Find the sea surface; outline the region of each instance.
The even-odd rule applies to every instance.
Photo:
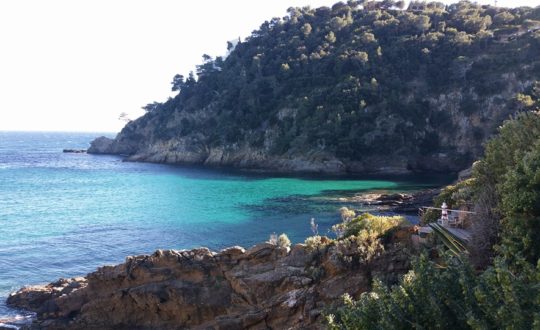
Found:
[[[382,178],[299,176],[272,175],[240,171],[210,169],[142,163],[124,162],[121,157],[113,156],[61,153],[64,148],[87,148],[91,140],[100,135],[113,136],[113,134],[83,133],[15,132],[0,132],[0,323],[16,319],[24,321],[27,315],[5,307],[5,300],[9,293],[25,285],[48,283],[58,278],[84,275],[102,265],[120,263],[129,255],[148,254],[157,249],[187,249],[202,246],[217,249],[233,245],[249,246],[268,239],[271,233],[286,233],[293,242],[301,242],[311,234],[310,219],[314,217],[319,226],[319,233],[327,234],[331,226],[340,220],[338,210],[341,206],[358,207],[340,201],[338,197],[351,195],[356,192],[380,190],[403,191],[438,186],[448,182],[452,178]]]

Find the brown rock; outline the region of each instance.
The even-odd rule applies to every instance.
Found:
[[[409,269],[407,259],[399,249],[391,249],[368,265],[355,265],[341,262],[336,248],[323,249],[318,253],[308,252],[303,244],[297,244],[290,249],[264,243],[245,250],[240,247],[233,247],[215,253],[205,248],[178,251],[172,250],[159,250],[151,255],[128,257],[122,265],[102,267],[85,278],[61,279],[45,286],[24,288],[8,297],[8,305],[37,312],[37,318],[31,327],[42,329],[288,329],[322,328],[321,312],[345,293],[355,296],[370,289],[371,274],[379,274],[392,280]],[[393,275],[387,274],[390,267]]]

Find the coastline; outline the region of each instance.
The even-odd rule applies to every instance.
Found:
[[[279,319],[277,327],[293,324],[295,319],[300,319],[299,328],[320,323],[322,311],[345,292],[357,298],[361,292],[370,291],[369,279],[376,273],[392,283],[397,282],[398,276],[405,273],[409,266],[409,254],[403,254],[402,246],[408,246],[409,229],[405,229],[402,234],[396,235],[388,246],[390,250],[375,263],[381,269],[364,269],[361,278],[355,275],[364,266],[343,264],[341,249],[325,247],[312,250],[304,244],[297,244],[290,248],[283,248],[273,244],[261,243],[247,249],[235,246],[215,252],[203,247],[191,250],[158,250],[154,254],[127,257],[125,263],[114,266],[103,266],[84,277],[61,279],[46,285],[25,286],[8,297],[8,305],[26,313],[35,313],[34,316],[16,323],[5,323],[24,329],[60,328],[73,329],[85,329],[90,323],[74,324],[76,317],[82,313],[83,307],[97,297],[88,291],[96,288],[92,281],[99,280],[107,286],[112,277],[121,282],[122,290],[117,286],[106,292],[106,299],[112,299],[109,303],[123,305],[125,301],[112,302],[118,297],[117,291],[134,290],[142,285],[138,280],[141,276],[133,271],[137,268],[146,269],[145,284],[150,288],[164,281],[163,276],[171,276],[160,290],[159,296],[179,278],[192,281],[195,275],[198,284],[206,288],[216,286],[226,267],[238,267],[228,271],[235,275],[225,276],[233,293],[243,295],[257,291],[261,281],[271,281],[263,285],[265,290],[275,289],[285,291],[262,294],[272,301],[260,302],[244,296],[239,298],[241,303],[245,303],[254,310],[237,312],[233,318],[227,318],[226,324],[250,328],[263,321],[268,323],[269,311],[282,305],[288,309],[297,307],[292,316],[282,311],[288,316],[284,319],[273,314],[269,317]],[[397,211],[425,201],[417,197],[433,196],[440,189],[427,189],[412,194],[400,193],[375,193],[367,194],[357,193],[352,197],[344,197],[348,202],[369,204],[378,207],[381,212],[407,214]],[[212,324],[221,322],[223,317],[209,313],[202,329]],[[304,306],[314,293],[317,292],[317,299],[325,301],[324,306]],[[319,284],[318,275],[310,274],[318,267],[323,267],[326,284]],[[283,281],[289,277],[298,278],[293,286],[284,290]],[[226,263],[217,267],[220,271],[205,273],[209,263]],[[122,325],[128,318],[115,321],[112,313],[106,321]],[[163,268],[174,268],[177,261],[183,268],[172,272]],[[154,318],[152,326],[169,328]],[[244,278],[255,278],[253,288]],[[352,248],[344,254],[354,256],[357,252]],[[354,291],[351,280],[361,283]],[[189,310],[205,305],[201,300]],[[98,322],[97,315],[84,322]],[[236,276],[241,272],[241,279],[231,280],[230,276]],[[211,285],[203,279],[214,276]],[[106,322],[98,327],[107,330]],[[230,309],[220,310],[228,316]],[[193,268],[194,261],[203,263]],[[301,308],[295,304],[302,299]],[[259,315],[260,309],[267,309],[264,313]],[[187,295],[193,294],[193,290],[189,289]],[[205,274],[193,275],[193,271]],[[323,288],[312,289],[313,285]],[[248,320],[242,317],[250,314]],[[299,291],[303,297],[295,295]],[[295,296],[290,296],[291,289]]]
[[[78,256],[65,254],[68,258],[64,259],[62,252],[58,249],[48,250],[52,259],[43,258],[43,263],[37,262],[34,255],[20,252],[25,245],[12,250],[4,255],[8,263],[12,261],[14,267],[2,275],[6,285],[3,292],[7,295],[7,291],[28,284],[43,283],[62,276],[62,272],[69,276],[83,275],[98,265],[120,262],[127,255],[137,255],[160,248],[189,248],[193,246],[185,243],[183,236],[179,236],[190,227],[183,227],[169,234],[176,237],[173,241],[160,233],[146,230],[142,237],[140,231],[126,231],[125,222],[120,224],[111,220],[124,218],[122,217],[113,217],[119,204],[111,204],[111,197],[124,196],[126,188],[134,186],[141,188],[138,178],[145,178],[146,182],[160,182],[165,178],[175,186],[179,183],[173,178],[178,178],[178,174],[193,183],[193,179],[203,179],[195,183],[197,187],[206,191],[212,190],[222,183],[228,182],[235,187],[242,180],[241,186],[259,186],[258,182],[264,182],[268,180],[259,180],[274,175],[278,178],[270,178],[269,183],[264,185],[265,192],[278,188],[279,194],[268,196],[270,203],[262,205],[261,201],[243,201],[249,204],[248,212],[256,211],[261,217],[271,222],[276,220],[275,224],[256,230],[257,239],[237,241],[244,246],[251,246],[254,242],[264,240],[274,230],[286,231],[295,242],[303,241],[305,235],[300,239],[298,233],[309,232],[309,221],[311,214],[315,214],[319,227],[326,231],[330,217],[333,224],[338,218],[337,210],[342,203],[316,201],[319,195],[323,198],[356,193],[357,190],[350,189],[357,184],[348,181],[366,181],[366,189],[359,188],[358,191],[371,190],[373,186],[401,188],[401,176],[347,174],[289,173],[225,167],[219,167],[219,171],[214,171],[215,167],[194,165],[188,166],[161,166],[132,163],[123,164],[120,157],[99,157],[82,154],[63,154],[61,147],[84,148],[84,135],[75,139],[69,135],[58,135],[63,139],[70,139],[72,144],[53,140],[42,141],[40,135],[35,135],[36,141],[33,146],[39,145],[40,168],[27,167],[25,162],[33,159],[33,150],[24,153],[24,158],[3,173],[29,180],[28,169],[33,182],[47,182],[49,196],[65,196],[60,194],[67,189],[72,192],[67,200],[81,208],[74,212],[67,210],[64,202],[55,206],[54,219],[60,219],[64,213],[88,224],[91,233],[83,231],[79,233],[68,229],[65,234],[51,236],[40,240],[42,245],[63,246],[65,237],[69,238],[66,248],[72,251],[76,244],[105,240],[113,242],[124,249],[130,249],[132,242],[126,242],[123,235],[130,234],[143,240],[138,242],[139,248],[121,254],[115,253],[113,259],[110,244],[101,247],[89,246],[86,252],[80,251]],[[27,279],[22,275],[22,282],[15,277],[28,262],[39,265],[42,273],[48,276],[31,276]],[[21,215],[26,214],[15,207],[7,216],[22,228],[27,224]],[[138,211],[137,205],[125,204],[124,198],[119,198],[122,207],[129,207],[129,215],[124,217],[144,217],[146,213]],[[29,196],[24,185],[17,185],[17,188],[10,188],[12,193],[22,201]],[[113,194],[104,199],[100,198],[102,189],[115,182],[124,188],[110,190]],[[231,239],[235,234],[226,233],[223,227],[215,223],[217,232],[221,232],[223,239],[229,242],[237,242]],[[336,212],[329,215],[316,216],[320,209],[330,207]],[[99,214],[95,214],[92,221],[84,215],[93,214],[96,204],[101,206]],[[232,244],[222,245],[214,240],[209,246],[216,250]],[[85,206],[82,197],[93,195],[92,205]],[[62,264],[61,271],[49,272],[46,267],[59,267],[53,264]],[[289,217],[290,213],[298,213],[295,209],[302,210],[303,217]],[[415,179],[406,175],[404,181],[410,182],[411,187],[415,186]],[[22,155],[20,146],[14,144],[13,152]],[[268,213],[277,211],[284,216],[269,217]],[[237,233],[242,224],[234,224],[231,230]],[[170,196],[170,190],[163,190],[162,182],[158,190]],[[5,227],[6,233],[16,233],[15,228]],[[206,245],[201,239],[197,239],[197,245]],[[34,207],[40,205],[39,200],[30,204]],[[155,183],[147,187],[155,192]],[[33,141],[34,136],[29,135],[24,138]],[[69,263],[69,259],[76,259],[77,263]],[[292,227],[288,224],[292,221],[297,224]],[[311,195],[312,191],[318,191],[320,186],[322,190]],[[207,203],[208,199],[202,198],[203,204]],[[149,194],[143,194],[147,202]],[[89,265],[86,267],[74,267],[77,265]],[[434,184],[429,179],[425,184]],[[107,205],[111,205],[111,212],[107,209]],[[147,175],[155,175],[155,180]],[[316,182],[326,180],[330,183]],[[36,193],[36,198],[43,195]],[[262,239],[259,232],[264,232]],[[252,230],[248,236],[253,237]],[[360,183],[359,187],[363,187],[364,183]],[[188,200],[181,196],[180,200]],[[40,234],[48,234],[40,230]],[[158,199],[163,200],[163,194]],[[416,187],[423,187],[423,183]],[[282,189],[285,184],[288,188]],[[313,208],[308,206],[316,204]],[[78,272],[77,268],[84,270]],[[48,175],[54,172],[54,176]],[[276,219],[278,217],[286,220]]]
[[[262,150],[237,148],[227,149],[222,147],[214,149],[208,148],[193,150],[182,144],[178,146],[160,145],[147,146],[142,149],[128,141],[119,140],[120,132],[117,138],[113,139],[103,136],[96,138],[91,142],[87,152],[91,154],[115,155],[124,157],[124,161],[135,162],[142,162],[188,166],[201,166],[211,168],[232,168],[272,173],[322,174],[327,175],[390,175],[439,174],[455,174],[471,165],[466,160],[452,161],[450,155],[441,153],[435,156],[410,158],[403,156],[375,155],[367,156],[361,161],[351,161],[339,158],[326,153],[311,153],[307,155],[272,156]]]
[[[7,302],[12,306],[36,312],[37,317],[31,325],[24,325],[24,329],[151,328],[171,329],[181,327],[196,329],[247,328],[251,329],[288,327],[298,329],[306,326],[316,329],[321,328],[322,314],[337,298],[346,293],[356,297],[370,289],[370,278],[376,274],[389,283],[395,283],[409,268],[408,257],[399,246],[408,242],[409,229],[404,229],[402,234],[395,234],[387,250],[368,264],[346,263],[340,256],[356,257],[358,252],[354,245],[344,250],[330,244],[320,245],[313,249],[303,244],[296,244],[290,248],[263,242],[246,250],[237,246],[214,252],[206,248],[187,250],[159,250],[151,255],[127,257],[125,263],[114,266],[104,266],[83,278],[61,279],[44,286],[26,287],[11,295]]]

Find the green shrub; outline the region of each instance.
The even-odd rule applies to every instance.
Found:
[[[346,238],[352,236],[366,236],[364,237],[374,236],[379,237],[385,234],[392,229],[405,225],[407,222],[403,216],[375,216],[368,213],[365,213],[346,223],[345,229],[343,237]]]
[[[287,248],[291,246],[291,242],[286,234],[282,233],[277,239],[277,245],[280,247]]]
[[[407,224],[407,222],[402,216],[377,216],[365,213],[353,219],[349,218],[354,213],[345,208],[341,208],[340,212],[344,221],[333,226],[332,229],[336,234],[338,239],[335,243],[343,259],[343,260],[352,261],[353,257],[361,263],[367,264],[376,256],[384,251],[384,241],[386,236],[396,229]]]
[[[524,255],[525,259],[534,264],[540,257],[540,206],[540,112],[528,112],[519,114],[515,119],[506,122],[501,128],[498,136],[487,144],[484,159],[476,166],[474,174],[477,178],[478,183],[476,189],[478,194],[487,189],[492,189],[497,193],[490,208],[496,209],[501,218],[501,230],[499,234],[502,239],[501,245],[497,248],[510,260],[518,254]]]
[[[500,262],[479,277],[470,265],[459,262],[454,258],[447,257],[446,263],[442,266],[429,260],[425,255],[413,262],[413,270],[406,274],[399,285],[390,289],[376,281],[372,292],[364,293],[356,302],[348,296],[344,297],[343,305],[329,312],[326,318],[330,329],[533,329],[539,325],[540,319],[538,300],[540,296],[538,270],[529,264],[520,274],[513,273],[504,262]]]
[[[316,235],[306,238],[305,242],[307,251],[312,251],[319,250],[323,248],[324,248],[334,240],[332,240],[328,238],[329,237]]]

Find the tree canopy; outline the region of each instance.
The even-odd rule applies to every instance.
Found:
[[[142,118],[131,123],[127,132],[151,122],[157,123],[151,139],[158,140],[176,139],[197,134],[196,140],[207,147],[245,145],[276,155],[302,153],[308,151],[320,152],[354,161],[369,155],[388,155],[388,151],[406,157],[445,154],[455,156],[455,161],[465,164],[480,154],[483,142],[508,115],[518,110],[518,103],[509,104],[500,94],[518,91],[540,77],[540,30],[540,7],[508,9],[462,1],[448,6],[438,3],[422,3],[419,9],[400,10],[404,3],[390,1],[374,2],[338,2],[331,8],[289,8],[287,16],[266,21],[244,41],[227,45],[230,52],[225,58],[204,55],[202,64],[186,78],[179,74],[174,77],[171,88],[179,94],[150,111]]]

